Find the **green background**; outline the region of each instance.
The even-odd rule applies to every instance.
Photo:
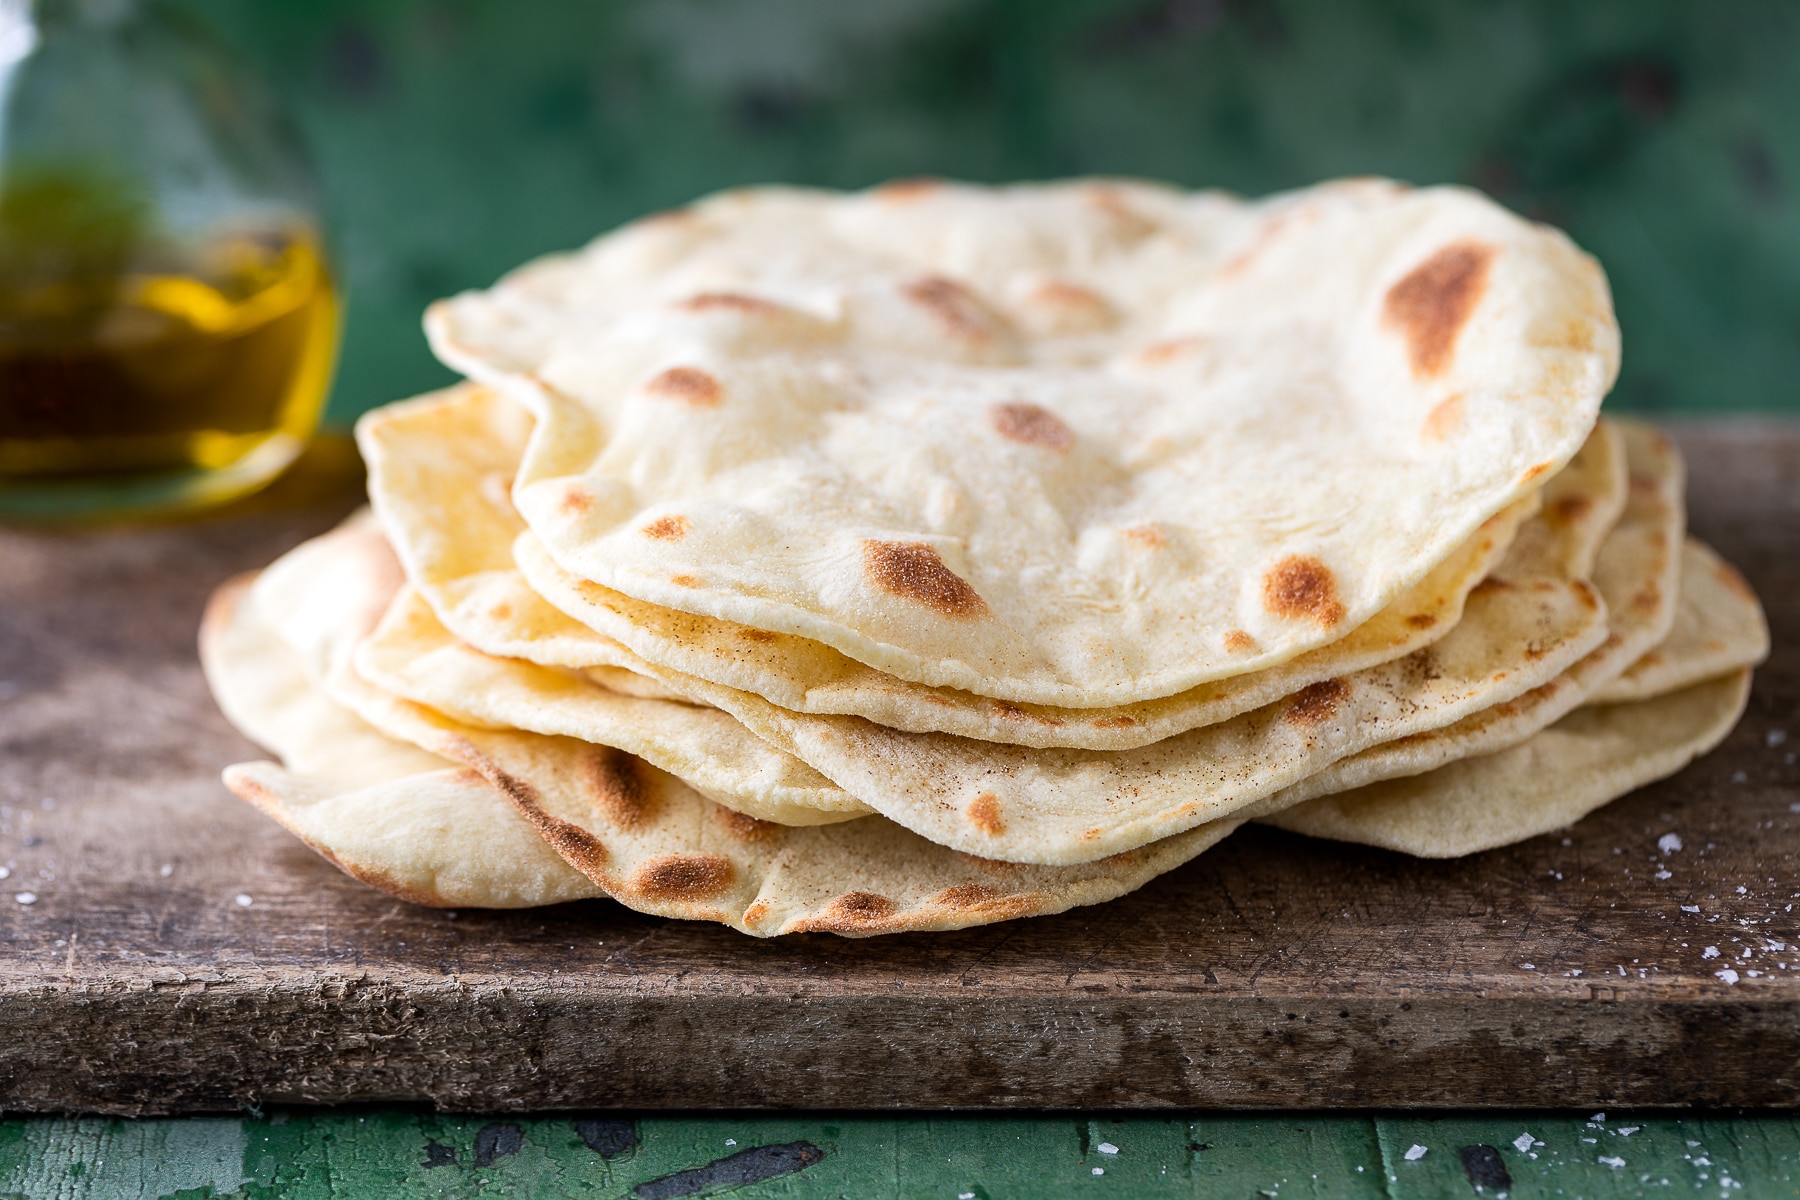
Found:
[[[1255,194],[1353,173],[1476,184],[1520,210],[1562,225],[1603,261],[1612,279],[1627,349],[1615,403],[1648,412],[1800,408],[1800,4],[1784,0],[641,0],[185,0],[289,97],[325,179],[351,298],[335,420],[448,380],[417,330],[423,305],[547,251],[574,246],[624,220],[725,186],[767,180],[856,187],[896,176],[935,174],[993,181],[1095,172],[1143,175]]]
[[[533,1198],[710,1195],[795,1198],[1029,1200],[1087,1197],[1361,1200],[1509,1195],[1513,1200],[1602,1200],[1649,1195],[1751,1200],[1800,1194],[1800,1121],[1781,1115],[1754,1120],[1609,1114],[1361,1117],[1337,1115],[1029,1116],[644,1118],[633,1123],[634,1146],[607,1158],[587,1146],[570,1116],[464,1118],[393,1109],[326,1114],[281,1110],[259,1117],[147,1122],[52,1120],[0,1123],[0,1197],[281,1197],[296,1200],[500,1196]],[[758,1147],[806,1145],[812,1162],[802,1170],[737,1186],[713,1163]],[[1465,1167],[1460,1150],[1486,1145],[1511,1184]],[[1515,1141],[1528,1132],[1535,1143],[1523,1150]]]
[[[444,382],[417,328],[425,303],[639,215],[730,184],[776,180],[851,187],[923,173],[993,181],[1094,172],[1144,175],[1255,194],[1349,173],[1476,184],[1520,210],[1567,227],[1610,271],[1627,347],[1615,404],[1648,411],[1796,410],[1800,401],[1800,4],[1790,0],[812,0],[184,0],[288,97],[322,171],[350,301],[333,420]],[[0,1120],[0,1196],[620,1196],[664,1178],[757,1146],[806,1142],[824,1156],[802,1171],[731,1189],[732,1196],[1469,1196],[1479,1194],[1458,1149],[1490,1144],[1512,1178],[1511,1197],[1780,1196],[1800,1194],[1800,1123],[1785,1115],[1690,1118],[1527,1114],[1431,1117],[1359,1115],[654,1117],[636,1122],[638,1145],[608,1160],[584,1144],[569,1116],[461,1118],[388,1108],[166,1121]],[[1528,1153],[1512,1144],[1525,1131],[1544,1141]],[[685,1176],[705,1196],[725,1186]]]

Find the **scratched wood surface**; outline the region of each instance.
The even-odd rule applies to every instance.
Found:
[[[349,881],[219,787],[219,767],[256,754],[216,713],[194,664],[194,628],[208,589],[330,523],[350,502],[345,489],[295,487],[231,516],[188,527],[77,535],[0,531],[0,865],[0,1108],[137,1114],[231,1110],[259,1103],[418,1100],[457,1110],[697,1107],[1194,1107],[1796,1104],[1800,1096],[1800,889],[1800,425],[1695,425],[1680,432],[1692,464],[1692,526],[1743,568],[1768,605],[1777,645],[1740,727],[1714,756],[1559,835],[1458,862],[1433,863],[1255,829],[1113,905],[955,934],[847,941],[819,935],[759,942],[722,929],[644,917],[602,901],[526,913],[441,912],[402,905]],[[1658,851],[1666,832],[1681,834],[1681,852]]]

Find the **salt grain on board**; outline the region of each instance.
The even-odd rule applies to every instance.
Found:
[[[1599,1155],[1597,1161],[1602,1164],[1616,1169],[1623,1168],[1626,1164],[1623,1158],[1615,1156]]]
[[[1738,972],[1732,969],[1727,968],[1714,973],[1716,977],[1728,984],[1735,984],[1739,979]]]
[[[1428,1152],[1426,1147],[1418,1144],[1414,1144],[1405,1152],[1403,1156],[1406,1161],[1416,1161],[1424,1157]]]
[[[1529,1151],[1534,1143],[1535,1139],[1527,1132],[1521,1134],[1511,1142],[1517,1150],[1522,1153]]]
[[[251,896],[243,893],[239,893],[234,898],[236,905],[240,907],[248,907],[253,904],[253,900]]]
[[[1704,959],[1712,959],[1720,956],[1720,950],[1715,946],[1708,946],[1703,949],[1701,957]]]
[[[1786,742],[1788,736],[1785,730],[1776,729],[1768,731],[1765,735],[1765,745],[1771,748],[1777,747]]]
[[[1120,1149],[1115,1145],[1109,1142],[1101,1142],[1097,1148],[1098,1152],[1105,1155],[1117,1155]]]
[[[1699,905],[1681,905],[1681,911],[1689,913],[1693,913],[1697,914],[1701,911]]]
[[[30,905],[36,903],[38,898],[36,894],[32,892],[27,891],[16,893],[14,898],[17,903],[23,905]]]
[[[1681,837],[1673,831],[1663,835],[1659,838],[1657,844],[1660,851],[1665,854],[1677,852],[1683,848],[1683,843]]]

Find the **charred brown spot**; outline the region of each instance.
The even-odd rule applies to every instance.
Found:
[[[774,632],[750,627],[742,627],[736,635],[742,640],[760,643],[769,643],[779,640],[779,635]]]
[[[989,608],[974,588],[945,565],[934,548],[925,543],[903,543],[866,540],[862,544],[864,571],[877,586],[891,594],[915,601],[950,617],[970,617],[984,615]]]
[[[562,491],[559,502],[559,509],[568,516],[578,516],[588,511],[592,506],[594,501],[592,496],[581,484],[570,484]]]
[[[1496,247],[1467,241],[1445,246],[1398,281],[1387,292],[1384,303],[1384,322],[1405,337],[1413,375],[1432,378],[1443,373],[1450,363],[1457,338],[1483,296]]]
[[[1634,593],[1629,601],[1630,606],[1642,612],[1649,613],[1656,613],[1662,604],[1662,594],[1660,588],[1652,584]]]
[[[835,897],[822,912],[827,916],[864,923],[886,917],[896,910],[897,904],[887,897],[867,891],[851,891]]]
[[[1310,618],[1322,627],[1332,627],[1344,618],[1344,610],[1336,595],[1336,583],[1332,572],[1316,557],[1295,555],[1281,560],[1265,575],[1263,593],[1265,608],[1278,616],[1291,619]]]
[[[930,898],[930,902],[941,906],[955,908],[969,908],[983,906],[998,898],[1000,894],[993,889],[981,884],[965,884],[944,889]]]
[[[1490,575],[1479,581],[1471,590],[1471,596],[1479,596],[1504,593],[1517,590],[1518,585],[1500,576]]]
[[[1166,538],[1159,526],[1153,523],[1146,523],[1128,527],[1121,532],[1128,541],[1147,549],[1159,549],[1167,544]]]
[[[644,527],[641,531],[644,536],[657,540],[668,541],[678,541],[686,536],[691,527],[687,517],[672,513],[659,518]]]
[[[1597,611],[1601,608],[1602,602],[1597,591],[1590,585],[1583,581],[1574,581],[1574,585],[1579,602],[1590,611]]]
[[[973,799],[965,810],[965,814],[971,823],[981,832],[989,836],[998,836],[1004,832],[1005,826],[998,797],[991,793],[984,792]]]
[[[1521,483],[1529,483],[1543,476],[1552,469],[1553,463],[1545,462],[1529,467],[1521,476]]]
[[[1289,719],[1301,725],[1314,725],[1326,720],[1336,713],[1343,702],[1350,694],[1350,686],[1341,679],[1330,679],[1315,683],[1297,692],[1290,700],[1284,714]]]
[[[705,371],[691,367],[674,367],[663,371],[646,383],[644,389],[650,395],[679,402],[694,407],[716,407],[723,401],[723,387],[717,379]]]
[[[707,292],[694,295],[678,303],[676,307],[684,311],[699,313],[724,311],[750,315],[765,315],[782,311],[784,306],[760,297],[730,292]]]
[[[1128,715],[1121,714],[1108,717],[1095,719],[1092,724],[1095,728],[1112,729],[1128,728],[1136,726],[1138,723],[1136,719]]]
[[[509,603],[502,601],[491,606],[489,610],[489,616],[498,621],[509,621],[513,615],[513,610]]]
[[[1026,710],[1015,704],[1002,700],[993,700],[992,709],[997,716],[1009,720],[1024,720],[1030,715]]]
[[[1018,443],[1047,449],[1057,453],[1066,453],[1075,444],[1075,436],[1063,421],[1050,411],[1034,404],[1024,403],[1008,403],[991,407],[989,411],[990,421],[995,431],[1005,438]]]
[[[702,587],[702,581],[697,577],[687,574],[678,574],[670,576],[670,582],[678,586],[692,589]]]
[[[745,909],[742,919],[745,925],[754,926],[760,923],[769,915],[770,907],[766,902],[758,900]]]
[[[1406,618],[1406,625],[1416,629],[1429,629],[1437,623],[1438,619],[1435,614],[1427,613],[1413,613]]]
[[[1423,428],[1424,435],[1428,440],[1441,441],[1455,433],[1462,423],[1464,407],[1464,397],[1459,393],[1437,404],[1426,417]]]
[[[940,276],[930,276],[905,285],[902,291],[907,298],[927,310],[952,335],[970,341],[980,342],[992,339],[995,332],[993,316],[969,290],[956,281]]]
[[[640,761],[634,756],[613,747],[593,746],[585,751],[582,760],[581,783],[585,797],[613,823],[623,829],[634,829],[654,818],[659,798]]]
[[[763,841],[777,833],[781,826],[768,822],[720,805],[714,805],[713,817],[728,834],[741,841],[752,843]]]
[[[1223,637],[1223,645],[1227,651],[1235,653],[1253,649],[1257,644],[1256,638],[1244,630],[1234,629],[1225,633]]]
[[[1552,504],[1550,515],[1554,521],[1566,524],[1575,523],[1591,511],[1594,505],[1594,498],[1585,494],[1573,494],[1559,498]]]
[[[628,880],[629,889],[647,899],[690,902],[715,898],[731,886],[735,872],[729,860],[719,855],[699,853],[663,855],[646,860],[634,870]]]

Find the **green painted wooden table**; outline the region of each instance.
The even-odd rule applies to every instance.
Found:
[[[852,1115],[669,1117],[468,1117],[384,1107],[358,1111],[272,1110],[255,1117],[152,1120],[35,1119],[0,1122],[0,1197],[292,1197],[296,1198],[485,1196],[670,1198],[683,1196],[1043,1198],[1073,1196],[1300,1198],[1484,1196],[1591,1198],[1662,1195],[1746,1198],[1800,1195],[1800,1118],[1786,1115],[1675,1118],[1624,1113],[1445,1116],[1286,1115],[935,1117],[920,1119]]]

